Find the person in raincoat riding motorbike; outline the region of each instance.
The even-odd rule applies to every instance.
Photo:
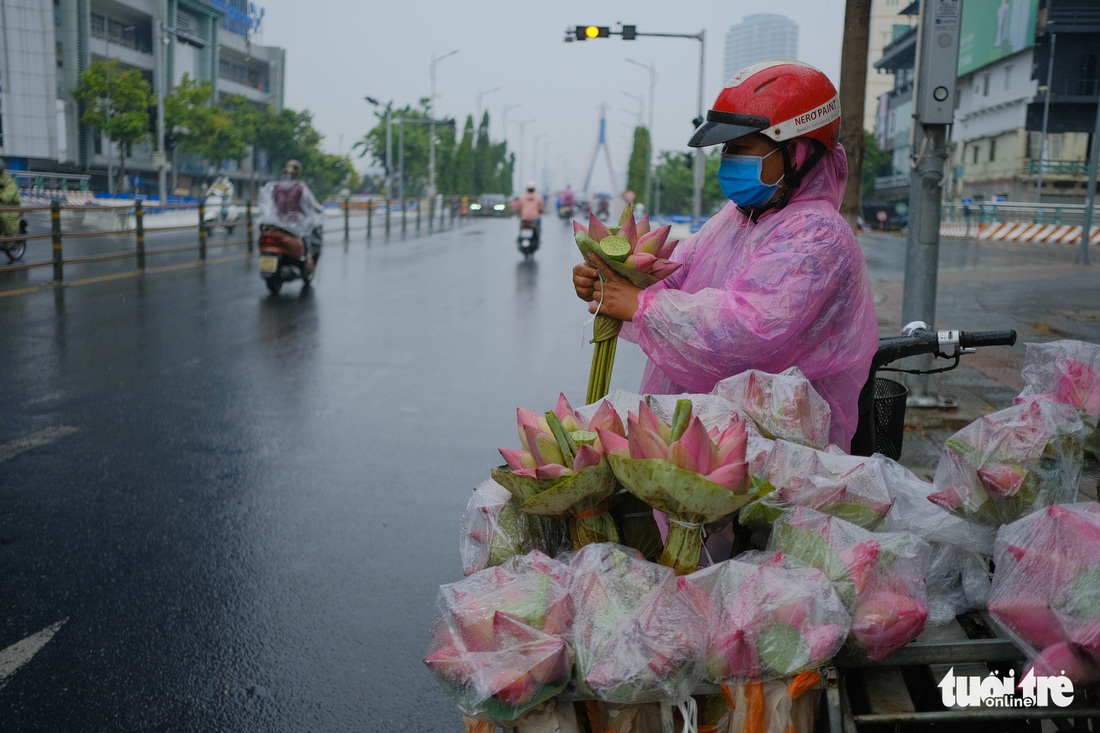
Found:
[[[578,296],[590,303],[590,309],[625,321],[621,336],[637,343],[648,357],[641,393],[708,393],[721,380],[752,368],[775,374],[796,365],[832,407],[831,442],[848,451],[858,420],[858,398],[878,343],[878,328],[866,264],[856,238],[839,211],[848,173],[844,149],[839,143],[840,111],[837,90],[823,73],[798,61],[774,60],[754,64],[733,75],[688,143],[693,147],[724,146],[717,179],[729,203],[675,250],[671,258],[682,266],[665,279],[645,289],[636,288],[594,258],[574,268],[573,281]]]

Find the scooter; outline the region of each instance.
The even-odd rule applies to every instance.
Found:
[[[572,217],[574,212],[573,205],[568,203],[563,203],[558,208],[558,214],[560,219],[567,220]]]
[[[22,258],[25,253],[26,247],[26,238],[21,239],[14,239],[3,242],[0,242],[0,247],[6,254],[10,263]],[[28,227],[26,220],[20,212],[19,227],[19,232],[17,236],[22,236],[26,235]]]
[[[283,283],[301,279],[303,283],[303,288],[310,286],[314,271],[314,264],[303,239],[288,230],[272,225],[262,225],[259,240],[259,270],[271,295],[277,295],[280,291]]]
[[[240,214],[238,207],[234,204],[230,198],[217,193],[211,193],[205,198],[204,217],[204,225],[208,236],[212,234],[214,229],[219,226],[224,226],[227,235],[232,235],[235,227],[239,222]]]
[[[519,251],[523,254],[525,259],[531,257],[538,248],[540,240],[538,225],[536,220],[521,220],[519,235],[517,241]]]

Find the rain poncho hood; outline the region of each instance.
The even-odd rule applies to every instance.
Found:
[[[308,186],[300,180],[288,180],[270,181],[260,190],[260,223],[277,226],[303,238],[307,237],[314,229],[323,225],[324,221],[323,207],[319,204]]]
[[[869,366],[878,344],[878,328],[865,260],[853,232],[838,211],[848,174],[844,149],[839,145],[820,160],[793,193],[786,208],[765,212],[755,224],[730,202],[693,236],[678,246],[671,259],[684,264],[678,271],[639,293],[639,309],[621,334],[638,344],[649,358],[640,392],[652,394],[710,392],[718,381],[751,368],[776,374],[796,365],[829,403],[833,413],[830,441],[847,450],[858,421],[858,395],[867,378]],[[805,161],[809,145],[796,140],[796,161]]]

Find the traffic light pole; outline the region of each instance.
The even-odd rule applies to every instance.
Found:
[[[598,37],[617,35],[622,36],[626,41],[641,37],[684,38],[698,40],[700,44],[700,56],[698,90],[697,119],[704,120],[704,72],[705,50],[705,29],[696,34],[664,33],[639,33],[634,25],[623,25],[623,31],[615,32],[605,28]],[[692,231],[698,230],[701,216],[701,198],[705,167],[705,156],[703,150],[700,148],[695,150],[692,208]],[[583,26],[578,26],[567,32],[564,40],[568,42],[583,40]],[[588,26],[602,29],[604,27]]]

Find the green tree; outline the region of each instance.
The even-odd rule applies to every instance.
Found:
[[[643,202],[648,208],[649,204],[646,200],[646,192],[644,188],[647,163],[649,159],[650,137],[648,129],[642,126],[635,127],[633,146],[628,165],[626,188],[635,192],[636,196],[636,202]]]
[[[660,212],[664,214],[690,212],[692,208],[693,188],[693,167],[694,153],[662,151],[655,169],[654,175],[660,186]],[[727,202],[717,182],[717,172],[720,161],[721,146],[716,146],[706,155],[701,209],[704,215],[715,213]]]
[[[474,171],[473,175],[474,185],[473,192],[478,193],[495,192],[495,186],[497,182],[497,166],[496,151],[490,142],[488,133],[489,127],[489,112],[484,111],[477,133],[474,151]]]
[[[479,193],[476,187],[475,171],[474,126],[472,116],[467,116],[462,136],[455,153],[454,166],[455,193],[462,194],[474,194]]]
[[[215,120],[215,111],[210,105],[213,93],[213,84],[208,81],[196,81],[185,73],[178,85],[169,91],[164,100],[164,125],[166,134],[174,139],[175,147],[183,152],[201,154],[205,152],[206,141],[214,128]]]
[[[116,188],[120,188],[125,176],[125,160],[132,145],[149,137],[149,108],[156,103],[150,84],[139,71],[132,69],[120,70],[115,58],[106,62],[100,61],[94,62],[79,76],[77,85],[71,92],[83,109],[80,120],[84,124],[104,132],[111,141],[119,146],[119,167]]]
[[[874,134],[864,130],[864,147],[861,176],[861,189],[862,199],[866,201],[874,197],[876,178],[891,174],[892,158],[890,153],[881,149]]]

